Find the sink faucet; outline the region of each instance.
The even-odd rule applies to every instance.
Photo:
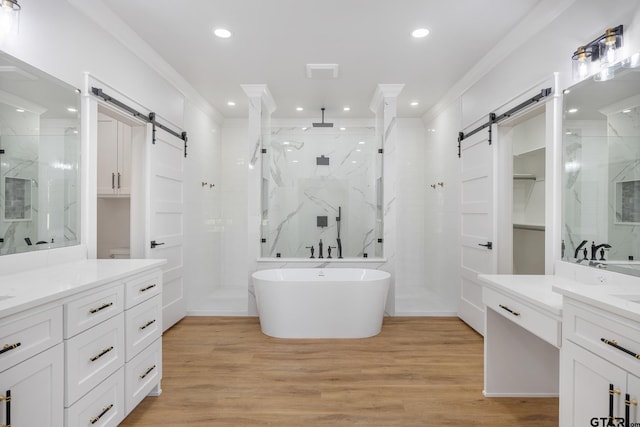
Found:
[[[322,239],[320,239],[319,243],[318,247],[319,245],[318,254],[319,252],[318,258],[320,259],[324,258],[323,253],[323,244]]]
[[[602,249],[600,251],[600,256],[599,260],[605,260],[604,255],[605,248],[606,249],[612,248],[610,247],[612,246],[606,243],[595,245],[595,242],[592,242],[591,251],[591,260],[594,261],[598,258],[596,257],[598,249]]]
[[[311,259],[315,258],[314,253],[314,247],[312,246],[308,246],[304,248],[310,249],[310,253],[311,253],[310,257]]]
[[[579,253],[579,252],[588,241],[587,240],[583,240],[575,250],[574,257],[576,259],[578,259]]]

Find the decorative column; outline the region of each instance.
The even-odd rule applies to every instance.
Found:
[[[383,239],[383,254],[375,254],[386,258],[385,270],[391,273],[393,286],[389,289],[386,312],[391,315],[395,314],[395,288],[401,277],[402,272],[396,271],[396,267],[397,213],[397,158],[396,147],[398,135],[397,122],[397,98],[405,84],[379,84],[370,104],[370,108],[376,115],[376,139],[378,146],[382,151],[382,186],[383,194],[378,211],[382,213],[382,222],[378,217],[377,237]]]
[[[250,85],[240,85],[249,99],[247,153],[248,162],[247,193],[247,234],[248,238],[247,247],[247,286],[248,292],[252,292],[250,287],[251,275],[257,268],[257,260],[261,255],[261,210],[262,164],[262,149],[268,145],[271,125],[271,115],[276,108],[272,95],[265,84],[254,84]],[[248,315],[257,314],[256,308],[247,306]],[[249,304],[253,305],[255,300],[248,297]]]

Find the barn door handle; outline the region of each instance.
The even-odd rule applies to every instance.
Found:
[[[492,241],[491,243],[490,241],[485,244],[477,244],[480,246],[486,247],[487,249],[492,250]]]
[[[152,249],[153,249],[157,247],[158,246],[166,244],[164,242],[160,243],[159,243],[154,240],[153,239],[150,243],[151,250]]]

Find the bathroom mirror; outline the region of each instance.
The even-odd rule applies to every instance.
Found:
[[[31,66],[0,52],[0,255],[10,254],[78,244],[80,239],[79,190],[80,131],[79,94],[73,87]]]
[[[618,66],[613,79],[605,81],[585,80],[569,89],[564,96],[563,143],[563,220],[563,259],[570,261],[635,275],[640,274],[640,68],[626,68]]]

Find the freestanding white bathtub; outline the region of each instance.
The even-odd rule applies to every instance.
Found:
[[[387,295],[390,283],[390,273],[378,270],[350,268],[303,268],[299,269],[275,269],[258,271],[252,274],[257,306],[262,332],[267,335],[280,338],[363,338],[377,335],[381,330]]]

